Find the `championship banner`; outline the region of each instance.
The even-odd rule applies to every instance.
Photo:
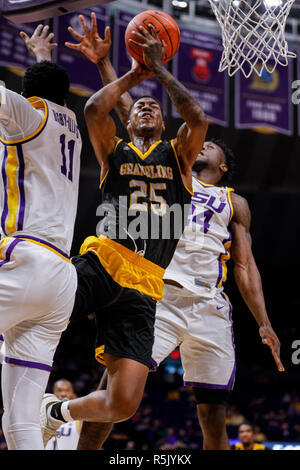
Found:
[[[181,28],[181,41],[179,49],[173,60],[173,71],[174,75],[192,94],[200,103],[208,118],[214,122],[223,126],[228,126],[228,74],[218,72],[218,68],[222,53],[222,43],[220,37],[212,34],[197,31],[185,28]],[[172,105],[172,116],[177,118],[180,117],[175,107]]]
[[[116,9],[114,18],[113,59],[114,67],[119,78],[131,69],[131,58],[126,49],[124,37],[126,28],[128,24],[135,15],[140,12],[131,13],[123,10]],[[166,102],[166,95],[163,87],[157,79],[152,78],[142,82],[138,85],[129,91],[133,99],[139,96],[148,95],[155,97],[162,105],[165,110]]]
[[[77,11],[54,19],[55,24],[54,29],[55,36],[54,40],[60,44],[58,45],[56,62],[63,67],[69,75],[71,84],[71,90],[76,93],[86,95],[93,93],[102,87],[101,77],[95,64],[90,61],[80,52],[69,48],[65,46],[65,42],[78,43],[78,40],[73,37],[67,29],[70,25],[77,32],[84,34],[83,28],[79,19],[80,14],[84,16],[87,25],[90,30],[91,23],[91,11],[95,12],[97,19],[99,36],[103,39],[105,27],[109,24],[109,15],[107,7],[103,6],[97,6],[92,8]]]
[[[19,34],[22,31],[26,32],[30,37],[36,28],[41,22],[21,24],[14,24],[2,17],[0,17],[0,65],[6,67],[12,67],[17,69],[16,71],[20,73],[37,61],[34,56],[28,52],[27,48],[23,40]]]
[[[293,113],[291,97],[292,89],[292,63],[290,60],[288,66],[277,66],[272,74],[264,70],[260,78],[254,71],[249,78],[245,78],[239,71],[235,77],[235,127],[239,129],[252,128],[264,128],[271,129],[283,134],[290,135],[293,133]]]

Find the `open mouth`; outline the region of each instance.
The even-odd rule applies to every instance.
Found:
[[[145,113],[141,115],[141,119],[151,119],[154,117],[149,113]]]

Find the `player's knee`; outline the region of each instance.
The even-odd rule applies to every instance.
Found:
[[[215,437],[221,436],[226,428],[226,410],[225,406],[218,404],[201,404],[203,405],[198,404],[197,408],[199,420],[202,429],[205,433]]]
[[[138,407],[138,403],[133,399],[129,397],[124,396],[113,404],[114,416],[114,422],[126,420],[131,418],[135,413]]]

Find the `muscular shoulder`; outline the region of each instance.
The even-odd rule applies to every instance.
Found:
[[[251,215],[247,199],[235,193],[231,193],[231,198],[233,209],[233,211],[232,224],[237,223],[239,223],[243,225],[248,229],[249,229],[251,220]]]

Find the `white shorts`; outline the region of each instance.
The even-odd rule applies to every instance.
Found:
[[[10,238],[7,242],[3,240],[0,246],[0,332],[4,338],[4,347],[2,351],[4,358],[3,362],[50,371],[54,354],[62,332],[66,329],[74,304],[77,285],[77,274],[74,266],[51,250],[33,243],[15,238]]]
[[[165,284],[163,299],[157,305],[155,327],[155,337],[152,354],[152,363],[156,367],[179,345],[184,375],[184,384],[196,387],[231,390],[233,386],[236,366],[235,359],[235,350],[233,340],[233,328],[231,316],[232,308],[227,296],[223,292],[219,293],[212,299],[206,299],[194,295],[188,290]]]

